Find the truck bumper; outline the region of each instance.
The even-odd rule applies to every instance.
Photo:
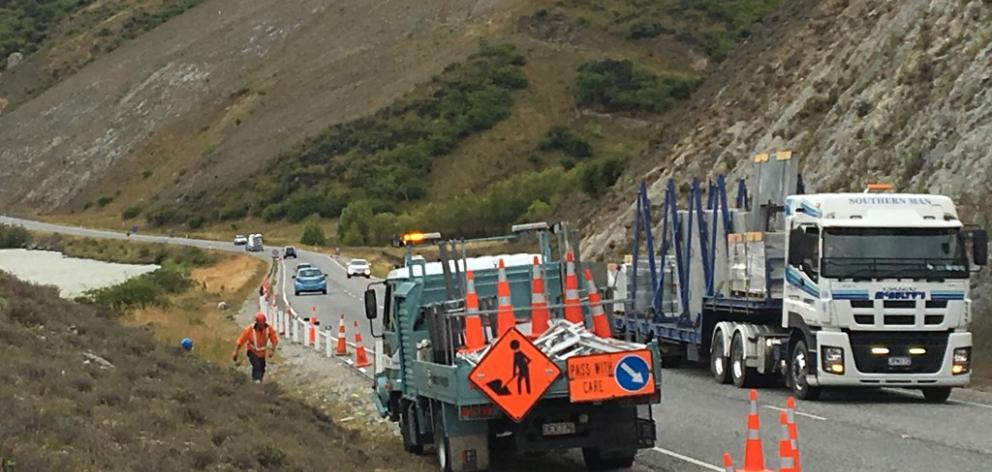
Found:
[[[914,388],[943,386],[948,387],[964,387],[970,383],[971,372],[959,375],[952,375],[953,353],[956,348],[972,347],[972,333],[929,333],[925,335],[937,337],[937,341],[929,345],[931,351],[927,355],[941,357],[926,359],[936,367],[928,372],[899,372],[897,368],[887,369],[879,369],[877,359],[865,360],[866,353],[855,354],[851,339],[848,333],[818,331],[816,335],[817,354],[810,359],[816,359],[818,375],[810,375],[807,380],[811,386],[907,387]],[[821,358],[824,346],[839,347],[844,351],[844,374],[835,374],[823,371]],[[883,333],[858,333],[857,336],[868,337],[859,341],[859,346],[863,346],[865,340],[874,341],[873,335],[878,336],[876,344],[881,346],[893,341]],[[864,372],[858,368],[857,354],[862,357],[861,366],[873,364],[875,372]],[[897,333],[907,339],[921,333]],[[942,336],[946,336],[946,344],[943,349],[937,350],[933,347],[944,344]]]
[[[559,449],[594,447],[606,450],[640,449],[654,447],[656,440],[656,427],[653,419],[638,417],[638,407],[614,402],[608,402],[600,404],[573,404],[566,401],[542,402],[531,411],[522,423],[517,423],[507,420],[493,430],[497,431],[501,428],[512,432],[516,449],[520,452],[535,452]],[[556,436],[547,436],[543,434],[543,425],[549,423],[574,423],[576,430],[575,434]],[[649,408],[648,404],[641,408]]]

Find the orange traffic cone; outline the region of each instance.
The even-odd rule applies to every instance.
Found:
[[[733,466],[732,458],[730,454],[724,451],[723,456],[723,466],[725,472],[735,472]]]
[[[765,471],[763,456],[763,450],[760,435],[760,428],[759,417],[757,407],[757,390],[751,389],[749,394],[750,399],[749,412],[747,418],[747,432],[744,456],[744,467],[742,470],[748,472],[754,472]]]
[[[532,324],[531,335],[535,337],[542,335],[548,329],[548,325],[550,314],[547,304],[547,300],[544,282],[541,272],[540,262],[538,256],[534,256],[533,261],[533,271],[531,287],[532,296],[531,307],[531,320]]]
[[[370,365],[370,363],[364,347],[362,343],[362,337],[358,327],[357,320],[354,324],[355,334],[355,367],[366,367]]]
[[[344,314],[341,314],[337,338],[337,342],[335,354],[339,356],[347,356],[346,330]]]
[[[788,417],[786,412],[780,412],[781,436],[779,443],[780,472],[795,472],[794,461],[795,452],[793,451],[790,437]]]
[[[794,397],[788,395],[787,400],[787,417],[789,429],[789,436],[794,456],[794,466],[795,472],[801,472],[801,465],[799,448],[798,443],[798,429],[795,420],[795,410],[796,406]]]
[[[592,317],[593,329],[594,334],[602,338],[611,338],[612,334],[607,316],[602,306],[602,300],[594,281],[590,270],[586,267],[584,274],[587,283],[588,299]]]
[[[474,283],[474,273],[471,271],[466,271],[466,293],[465,297],[466,313],[464,330],[465,348],[468,350],[475,350],[485,346],[485,338],[481,320],[479,313],[479,302]]]
[[[503,259],[498,260],[498,272],[497,295],[498,300],[497,315],[497,336],[501,336],[515,326],[516,322],[513,310],[510,289],[506,274],[505,265]]]
[[[566,271],[565,288],[564,311],[564,318],[570,322],[582,325],[584,322],[578,288],[578,281],[575,272],[574,255],[569,250],[566,254]]]

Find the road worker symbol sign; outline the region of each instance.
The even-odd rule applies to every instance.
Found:
[[[570,357],[567,361],[570,400],[574,403],[606,400],[615,398],[653,394],[655,390],[651,352],[646,350]]]
[[[491,348],[469,375],[470,382],[515,421],[519,422],[524,418],[538,400],[558,377],[561,372],[557,365],[514,328],[510,328]]]

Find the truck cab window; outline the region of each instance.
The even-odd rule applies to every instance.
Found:
[[[819,247],[820,231],[818,227],[814,226],[795,227],[790,234],[789,249],[789,264],[802,271],[814,281],[818,281],[820,253]]]

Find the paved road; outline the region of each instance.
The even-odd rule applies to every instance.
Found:
[[[800,402],[798,419],[804,470],[809,472],[870,471],[928,472],[933,471],[992,471],[992,395],[971,390],[956,390],[948,404],[934,405],[925,403],[916,391],[881,389],[850,392],[829,392],[820,402]],[[641,451],[635,470],[694,471],[718,471],[722,451],[727,450],[739,461],[745,434],[746,391],[713,383],[704,367],[663,371],[663,403],[654,409],[660,436],[656,450]],[[315,309],[320,319],[335,329],[342,312],[349,324],[349,339],[353,322],[358,321],[366,341],[371,339],[361,300],[367,281],[363,279],[346,279],[343,264],[324,255],[301,250],[299,260],[314,264],[328,274],[329,294],[295,296],[291,293],[286,297],[297,312]],[[787,392],[781,388],[765,388],[759,392],[760,413],[767,467],[777,467],[778,409],[784,405]],[[30,229],[94,237],[127,238],[123,234],[52,225],[0,217],[0,222],[22,224]],[[131,239],[159,243],[184,244],[213,249],[240,250],[229,243],[179,238],[138,235]],[[548,461],[505,466],[505,470],[543,469],[548,470],[566,470],[579,463],[574,453]]]

